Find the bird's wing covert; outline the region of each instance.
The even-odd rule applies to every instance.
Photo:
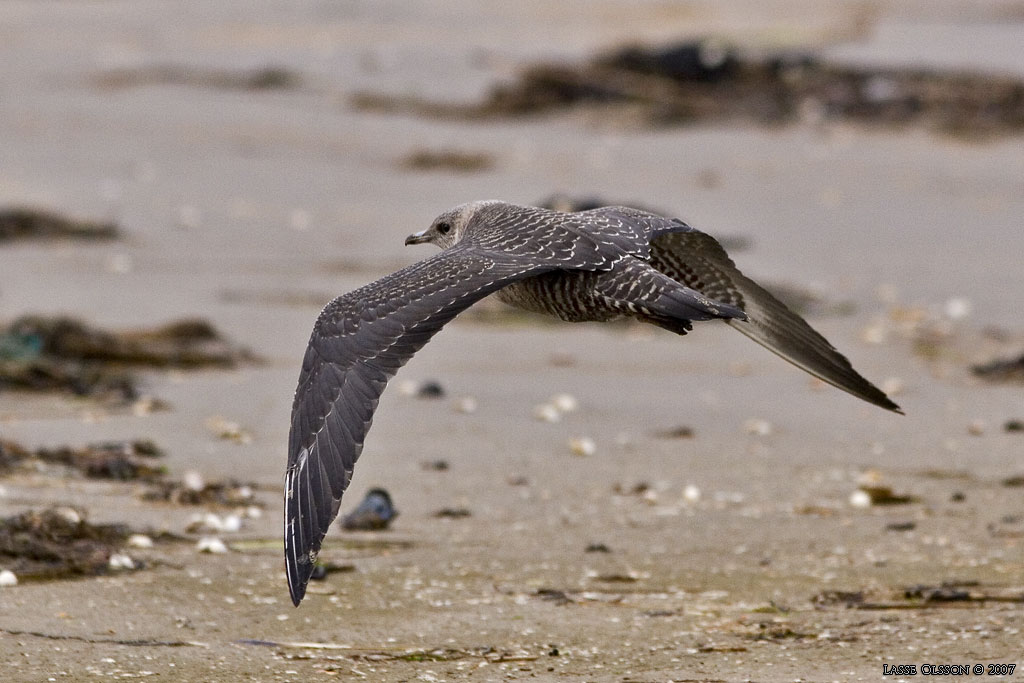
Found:
[[[685,232],[674,232],[657,236],[652,243],[651,264],[660,271],[715,300],[738,307],[747,314],[748,321],[728,320],[731,326],[783,358],[818,378],[868,402],[900,413],[900,408],[881,391],[858,373],[846,358],[804,320],[767,291],[741,273],[722,247],[713,237],[692,229]]]
[[[385,384],[442,326],[479,299],[515,280],[553,269],[553,265],[454,247],[333,300],[317,319],[303,362],[292,408],[288,466],[286,471],[284,536],[287,574],[292,601],[297,605],[301,601],[322,541],[336,515]]]

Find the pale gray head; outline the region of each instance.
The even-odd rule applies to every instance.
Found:
[[[429,228],[408,236],[405,241],[405,245],[425,243],[432,243],[442,249],[450,247],[459,242],[473,223],[481,210],[487,207],[505,203],[494,200],[484,200],[462,204],[441,214],[434,220]]]

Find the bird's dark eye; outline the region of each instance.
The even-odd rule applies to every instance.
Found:
[[[452,227],[450,223],[446,222],[441,222],[436,225],[438,233],[443,235],[449,233]]]

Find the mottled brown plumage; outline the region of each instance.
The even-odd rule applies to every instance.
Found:
[[[719,318],[806,371],[866,401],[894,411],[900,408],[850,366],[850,362],[796,314],[738,271],[717,241],[681,222],[634,209],[611,207],[568,213],[491,201],[466,204],[440,215],[428,229],[410,236],[405,243],[433,242],[444,251],[333,300],[316,321],[303,363],[293,405],[285,489],[285,550],[288,581],[293,603],[300,604],[324,536],[336,516],[385,383],[446,323],[475,302],[493,292],[506,303],[571,321],[604,321],[627,316],[685,335],[693,321]]]

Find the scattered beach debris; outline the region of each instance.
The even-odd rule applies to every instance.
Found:
[[[447,471],[450,467],[448,460],[439,459],[437,460],[421,462],[421,468],[425,470],[440,471]]]
[[[213,536],[206,536],[199,539],[196,544],[196,550],[201,553],[218,554],[224,554],[230,551],[227,546],[220,538]]]
[[[37,511],[28,511],[0,520],[0,563],[22,579],[53,579],[79,575],[94,575],[111,570],[111,559],[125,543],[129,535],[128,526],[121,524],[94,525],[86,521],[84,512],[71,507],[56,507]]]
[[[1010,419],[1005,422],[1003,426],[1005,432],[1011,433],[1016,432],[1024,432],[1024,420]]]
[[[165,467],[154,463],[155,459],[163,456],[163,451],[150,440],[127,440],[92,444],[82,447],[63,446],[30,450],[14,442],[0,440],[0,473],[17,468],[36,467],[40,464],[56,465],[77,471],[91,478],[126,480],[153,480],[165,475]]]
[[[682,495],[684,502],[690,504],[694,504],[700,501],[702,496],[702,493],[699,487],[693,484],[688,484],[684,487]]]
[[[457,412],[465,414],[472,414],[476,412],[478,408],[478,402],[474,397],[468,396],[456,401],[454,407]]]
[[[24,316],[0,328],[0,390],[61,391],[123,403],[142,399],[135,377],[125,370],[130,367],[177,368],[232,368],[244,362],[254,362],[258,359],[251,351],[224,339],[209,322],[199,319],[185,319],[155,328],[135,331],[113,332],[94,327],[71,317]]]
[[[402,158],[399,163],[400,167],[407,170],[426,171],[436,171],[440,170],[467,173],[485,171],[494,167],[494,156],[485,152],[468,151],[446,148],[444,149],[420,149],[414,150]]]
[[[990,602],[1024,604],[1024,588],[1009,586],[986,586],[977,581],[969,580],[948,580],[935,585],[929,584],[913,585],[888,594],[869,596],[866,590],[851,591],[829,590],[815,595],[812,601],[818,609],[836,606],[864,610],[887,610],[926,609],[975,605],[981,606]]]
[[[817,606],[823,606],[842,605],[847,607],[851,607],[861,604],[865,601],[865,595],[864,591],[825,590],[815,595],[812,599],[812,603]]]
[[[883,485],[861,484],[850,496],[849,501],[851,506],[859,508],[867,508],[872,506],[895,505],[910,504],[918,501],[917,497],[910,495],[895,494],[892,488]]]
[[[620,482],[617,482],[613,485],[612,490],[614,494],[624,496],[628,495],[637,496],[643,496],[649,491],[653,490],[651,484],[645,481],[635,483],[631,486],[627,486]]]
[[[108,563],[108,568],[113,571],[117,571],[132,570],[136,569],[136,563],[129,555],[122,553],[115,553],[110,556]]]
[[[967,601],[971,599],[971,594],[966,588],[979,586],[978,582],[945,582],[938,586],[922,584],[907,587],[904,592],[904,597],[908,599],[921,600],[928,602],[944,602]]]
[[[1015,475],[1001,479],[1002,486],[1011,488],[1024,487],[1024,474],[1019,475]]]
[[[154,546],[154,542],[151,536],[144,534],[136,533],[129,536],[126,542],[126,546],[142,549],[149,549]]]
[[[18,583],[17,575],[13,572],[7,569],[0,570],[0,587],[7,587],[16,586]]]
[[[252,437],[251,433],[237,422],[229,420],[219,414],[208,418],[205,422],[207,429],[215,436],[220,439],[232,441],[239,444],[246,445],[252,443]]]
[[[570,394],[566,393],[559,393],[549,398],[547,402],[534,406],[533,413],[534,418],[540,421],[551,423],[556,423],[561,421],[563,415],[578,410],[579,406],[578,400]]]
[[[969,422],[966,429],[968,434],[974,436],[983,436],[987,428],[987,424],[985,420],[979,419],[974,419]]]
[[[814,124],[843,121],[894,128],[915,125],[970,138],[1019,133],[1024,129],[1024,82],[1014,77],[933,69],[827,63],[811,52],[742,50],[715,38],[670,43],[658,46],[631,46],[604,53],[582,63],[542,63],[526,66],[515,82],[499,84],[479,103],[451,104],[418,98],[361,92],[352,96],[351,103],[357,109],[445,118],[506,118],[545,114],[583,107],[602,111],[602,121],[617,120],[624,124],[647,126],[690,125],[705,123],[755,123],[772,127],[801,121]]]
[[[579,407],[579,402],[573,395],[566,393],[560,393],[553,396],[549,399],[549,403],[562,413],[567,413],[576,411]]]
[[[573,437],[568,443],[570,451],[573,455],[584,457],[593,455],[596,451],[596,442],[591,438],[585,437]]]
[[[611,553],[609,546],[602,542],[597,542],[595,543],[591,543],[586,546],[584,552],[589,553],[593,553],[597,552],[604,553]]]
[[[435,512],[432,516],[436,518],[450,518],[454,519],[465,518],[472,516],[471,512],[468,508],[462,507],[445,507]]]
[[[112,332],[94,327],[74,318],[64,317],[24,316],[12,322],[0,332],[0,339],[6,341],[21,340],[24,352],[78,361],[96,361],[133,366],[185,369],[207,367],[232,368],[243,362],[256,360],[253,353],[224,339],[212,324],[202,319],[183,319],[153,328],[132,331]]]
[[[606,583],[636,583],[641,579],[646,577],[646,575],[635,571],[631,571],[624,573],[618,573],[596,574],[588,575],[588,578],[595,581]]]
[[[95,86],[106,89],[122,89],[160,85],[178,85],[225,90],[240,90],[253,92],[279,90],[295,90],[302,86],[302,78],[295,72],[286,67],[270,65],[247,70],[206,70],[174,65],[150,65],[133,69],[125,68],[107,71],[93,77],[92,81]]]
[[[426,399],[432,399],[443,398],[446,393],[441,383],[436,380],[425,380],[420,382],[409,380],[402,382],[399,386],[399,393],[404,396],[409,396]]]
[[[536,420],[544,422],[553,423],[560,422],[562,414],[553,404],[545,403],[534,406],[533,415]]]
[[[549,588],[541,588],[536,591],[535,595],[542,600],[551,602],[559,606],[571,604],[575,602],[565,591]]]
[[[916,529],[916,522],[912,521],[899,521],[897,522],[891,522],[886,524],[885,529],[888,531],[910,531]]]
[[[695,433],[692,427],[682,425],[656,431],[654,435],[659,438],[666,439],[689,439],[694,437]]]
[[[235,513],[226,514],[222,516],[211,512],[193,515],[192,519],[186,527],[186,533],[199,534],[237,533],[242,527],[242,515]]]
[[[342,522],[342,529],[353,531],[386,530],[399,513],[393,506],[390,494],[382,488],[375,488],[368,491],[363,500],[354,511],[343,517]]]
[[[186,473],[182,481],[165,481],[157,482],[141,494],[141,499],[152,502],[165,502],[177,505],[188,506],[202,505],[235,508],[245,507],[247,516],[254,516],[263,505],[255,496],[256,485],[241,483],[231,479],[206,482],[198,472],[191,471]]]
[[[743,431],[749,434],[762,437],[771,436],[774,432],[774,428],[771,422],[762,418],[750,418],[743,423]]]
[[[973,365],[971,369],[975,376],[990,382],[1024,382],[1024,354],[1009,358],[996,359],[982,364]]]
[[[20,207],[0,208],[0,243],[8,241],[40,239],[66,239],[106,241],[116,239],[121,235],[117,224],[74,219],[49,211]]]

